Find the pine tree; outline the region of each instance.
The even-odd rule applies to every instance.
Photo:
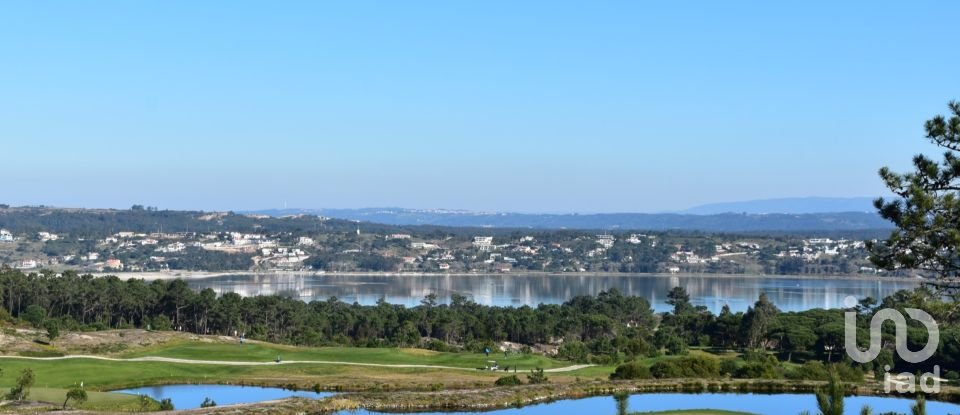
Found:
[[[937,162],[923,155],[916,155],[913,160],[915,172],[898,174],[885,167],[880,170],[880,175],[886,185],[897,197],[891,200],[877,199],[875,205],[882,217],[892,222],[897,227],[888,240],[870,245],[872,261],[879,267],[891,270],[900,268],[926,270],[936,274],[937,280],[931,284],[945,293],[956,295],[960,289],[960,196],[960,119],[960,103],[952,101],[948,106],[952,114],[949,118],[939,115],[925,122],[926,137],[945,151],[941,162]]]

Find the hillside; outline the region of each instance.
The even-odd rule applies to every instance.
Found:
[[[314,214],[343,219],[397,225],[434,225],[438,226],[555,229],[675,230],[715,232],[762,232],[855,231],[889,229],[891,225],[874,213],[857,212],[794,214],[774,214],[726,213],[705,215],[693,214],[656,214],[632,213],[575,214],[490,213],[455,210],[425,210],[394,208],[368,208],[364,209],[286,209],[264,210],[249,213],[277,216],[296,214]]]

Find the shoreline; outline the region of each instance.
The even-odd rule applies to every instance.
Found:
[[[101,272],[88,274],[98,277],[115,276],[122,280],[137,279],[150,280],[170,280],[179,278],[185,280],[194,280],[230,276],[303,276],[378,277],[454,277],[458,278],[482,276],[538,277],[616,277],[629,278],[644,277],[667,278],[735,278],[766,279],[834,280],[845,280],[907,282],[922,282],[927,279],[916,277],[901,277],[870,275],[821,275],[739,274],[715,273],[630,273],[608,272],[568,272],[564,273],[533,271],[500,273],[490,272],[337,272],[311,271],[288,271],[284,270],[266,271],[233,270],[231,271],[163,271]]]

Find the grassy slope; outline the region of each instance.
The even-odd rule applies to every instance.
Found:
[[[0,377],[0,388],[10,387],[19,371],[29,367],[35,371],[37,380],[33,393],[34,398],[61,404],[66,389],[83,381],[89,392],[151,384],[204,383],[293,384],[306,388],[316,384],[326,387],[339,386],[348,388],[381,385],[386,389],[396,388],[425,387],[438,383],[451,387],[487,387],[504,372],[473,371],[415,368],[392,368],[315,364],[244,366],[196,365],[158,362],[111,362],[85,359],[50,361],[0,360],[5,376]],[[303,348],[263,343],[240,344],[179,340],[124,354],[120,357],[160,356],[186,359],[269,362],[279,355],[286,361],[307,360],[387,364],[433,365],[469,368],[483,366],[487,360],[498,360],[501,365],[519,365],[522,370],[536,367],[551,368],[569,366],[570,362],[558,361],[537,355],[512,355],[504,361],[502,354],[487,357],[482,354],[460,353],[444,353],[415,349],[378,348]],[[136,409],[140,404],[135,397],[105,393],[91,393],[90,401],[82,407],[90,409]],[[604,379],[614,370],[612,366],[597,366],[572,372],[548,374],[553,382],[568,382],[577,377]],[[661,413],[673,415],[741,415],[722,411],[699,410]],[[671,357],[645,359],[646,364]],[[695,354],[704,351],[690,351]]]

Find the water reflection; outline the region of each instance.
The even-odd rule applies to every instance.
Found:
[[[919,284],[913,281],[854,279],[805,279],[793,277],[754,277],[687,275],[633,275],[611,276],[551,275],[524,276],[516,275],[482,275],[460,276],[442,275],[414,276],[350,275],[289,275],[256,274],[228,276],[188,281],[196,289],[210,287],[219,294],[234,292],[244,296],[279,294],[308,301],[327,299],[334,296],[346,302],[370,305],[383,298],[389,303],[416,306],[426,294],[436,293],[441,301],[447,301],[452,293],[464,294],[480,304],[502,306],[536,305],[542,303],[561,303],[577,295],[594,295],[602,291],[616,288],[625,294],[647,298],[658,312],[671,309],[665,302],[665,294],[675,286],[685,286],[695,305],[704,305],[716,314],[726,304],[734,311],[744,311],[764,292],[783,311],[797,311],[815,308],[834,308],[840,306],[845,296],[882,298],[902,289],[913,289]]]

